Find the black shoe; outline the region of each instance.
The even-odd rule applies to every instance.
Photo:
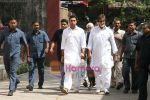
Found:
[[[136,90],[132,90],[132,93],[135,94],[139,91]]]
[[[26,89],[29,89],[29,85],[28,86],[27,84]]]
[[[11,90],[8,92],[8,96],[13,96],[13,90]]]
[[[60,85],[59,87],[61,91],[62,91],[64,87],[62,86],[64,85]]]
[[[25,89],[29,89],[29,91],[33,91],[33,87],[29,85],[25,87],[27,88]]]
[[[84,80],[83,86],[86,87],[88,87],[88,84],[86,80]]]
[[[119,89],[123,87],[123,83],[118,83],[117,87],[116,88],[117,90],[121,90]]]
[[[93,83],[91,81],[90,84],[88,88],[88,90],[91,90],[93,87]]]
[[[19,80],[17,81],[16,82],[14,92],[16,92],[17,87],[20,82]]]
[[[94,86],[97,84],[94,82],[93,85]]]
[[[43,87],[41,86],[39,86],[38,89],[43,89]]]
[[[123,93],[127,94],[129,91],[130,90],[124,89]]]
[[[18,80],[17,79],[16,84],[19,84],[21,82]]]

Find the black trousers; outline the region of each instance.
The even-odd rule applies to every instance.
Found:
[[[138,80],[139,96],[139,99],[137,100],[147,100],[147,89],[148,75],[148,64],[147,66],[143,66],[143,64],[139,71]]]
[[[139,72],[135,71],[134,66],[135,68],[135,59],[130,59],[124,58],[123,60],[123,64],[122,73],[124,80],[124,85],[126,90],[131,90],[129,89],[136,90],[138,89],[138,76],[137,78],[138,73]],[[130,71],[131,69],[132,82],[131,84],[130,80]]]

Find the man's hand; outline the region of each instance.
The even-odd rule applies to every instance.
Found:
[[[54,51],[51,47],[50,52],[52,55],[54,52]]]
[[[119,63],[118,56],[118,55],[113,55],[114,64],[115,66],[118,61]]]
[[[84,53],[80,53],[81,60],[82,59],[84,59]]]
[[[85,60],[83,59],[81,59],[81,63],[85,63]]]
[[[119,60],[118,59],[118,55],[113,55],[114,62],[118,62]]]
[[[92,53],[90,53],[92,52],[88,53],[88,59],[91,60],[92,58]]]
[[[27,56],[27,63],[31,62],[30,61],[30,56]]]
[[[21,58],[22,62],[25,62],[25,57],[27,57],[21,54]]]
[[[48,53],[49,49],[47,48],[45,48],[45,53]]]

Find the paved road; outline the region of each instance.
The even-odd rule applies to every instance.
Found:
[[[58,87],[59,85],[59,75],[55,73],[51,73],[49,69],[46,69],[45,72],[45,80],[44,89],[41,90],[37,89],[37,82],[36,80],[35,87],[34,91],[29,92],[26,88],[25,90],[25,88],[27,84],[27,79],[28,73],[20,75],[19,77],[21,81],[16,92],[13,97],[9,97],[7,96],[8,90],[8,82],[7,80],[2,82],[0,82],[0,100],[137,100],[137,94],[130,94],[132,93],[127,94],[123,94],[122,91],[122,90],[111,89],[111,95],[107,96],[102,95],[104,94],[98,94],[100,95],[95,94],[95,89],[88,91],[87,88],[85,88],[81,86],[81,89],[80,94],[76,94],[71,91],[72,92],[68,95],[65,95],[60,92]],[[149,98],[148,100],[150,100]],[[150,92],[150,89],[149,90]]]

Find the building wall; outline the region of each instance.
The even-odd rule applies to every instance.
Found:
[[[41,24],[41,28],[43,29],[47,29],[46,20],[47,22],[47,0],[0,0],[0,17],[3,21],[7,23],[8,16],[9,18],[10,16],[14,17],[18,20],[19,26],[23,31],[27,32],[31,30],[31,25],[32,21],[38,20]]]
[[[4,20],[7,24],[7,21],[8,17],[12,16],[16,18],[17,18],[19,24],[18,26],[25,32],[31,31],[31,23],[36,20],[40,22],[41,24],[41,29],[46,30],[50,39],[51,39],[55,31],[60,28],[60,19],[69,17],[68,16],[68,10],[65,8],[61,8],[60,10],[60,0],[0,0],[0,19],[6,19]],[[48,54],[48,62],[50,62],[50,60],[56,59],[56,55],[52,56],[53,55]]]

